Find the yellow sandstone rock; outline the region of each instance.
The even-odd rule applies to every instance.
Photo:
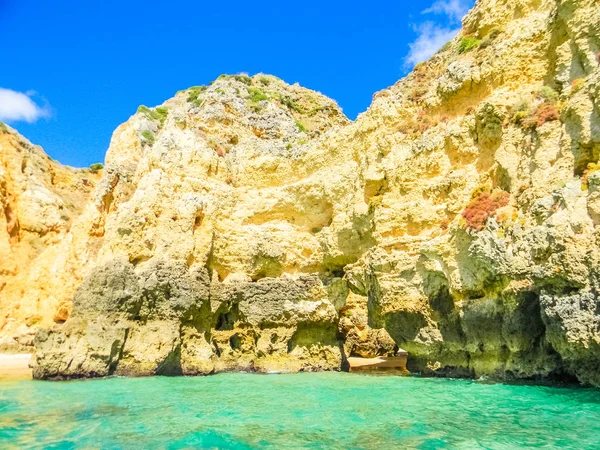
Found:
[[[409,352],[408,369],[429,374],[515,378],[578,377],[582,382],[599,385],[600,343],[598,305],[600,182],[596,172],[600,149],[600,10],[594,0],[524,0],[516,2],[480,0],[464,20],[461,34],[396,85],[376,94],[369,110],[350,123],[333,101],[317,93],[267,75],[221,77],[209,86],[188,88],[155,109],[143,107],[114,133],[101,180],[51,165],[63,178],[97,185],[89,202],[79,189],[68,227],[61,228],[50,202],[17,187],[5,188],[2,250],[6,296],[4,336],[36,313],[42,325],[67,317],[72,299],[73,314],[65,323],[41,329],[36,336],[34,376],[47,379],[105,375],[202,374],[228,370],[286,371],[340,369],[347,356],[375,357],[393,355],[399,346]],[[15,250],[13,205],[17,196],[35,218],[22,218],[32,236],[47,235],[42,252]],[[47,186],[52,198],[67,194]],[[3,165],[12,178],[20,170]],[[28,313],[7,305],[20,302]]]
[[[0,202],[3,212],[0,216],[0,337],[0,349],[14,351],[32,344],[34,331],[39,325],[48,326],[54,322],[67,320],[72,294],[81,280],[76,277],[77,271],[64,273],[67,246],[65,241],[73,242],[72,232],[101,175],[93,171],[62,166],[48,157],[41,148],[33,145],[9,127],[2,124],[0,128]]]

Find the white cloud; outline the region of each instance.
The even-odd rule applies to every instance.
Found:
[[[0,88],[0,121],[12,122],[13,121],[25,121],[31,123],[36,121],[41,118],[50,116],[50,112],[47,106],[41,108],[31,97],[36,93],[32,92],[24,93],[3,88]]]
[[[428,59],[432,56],[447,42],[456,36],[460,29],[450,29],[442,27],[432,22],[426,22],[415,27],[418,33],[417,39],[409,45],[410,50],[408,54],[405,58],[405,64],[408,66],[413,66]]]
[[[473,3],[471,0],[438,0],[433,5],[422,12],[424,14],[445,14],[453,22],[459,22],[469,10]]]
[[[417,34],[417,38],[413,42],[409,44],[409,53],[404,59],[404,63],[407,68],[416,64],[425,61],[435,54],[444,44],[456,36],[460,30],[460,21],[473,5],[474,0],[437,0],[428,8],[421,12],[424,14],[432,14],[440,16],[439,20],[433,21],[429,20],[413,26]]]

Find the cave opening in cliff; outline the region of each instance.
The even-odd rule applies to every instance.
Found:
[[[229,311],[220,313],[217,317],[217,320],[215,325],[215,329],[219,331],[233,330],[235,322],[238,320],[239,314],[239,308],[238,304],[234,304]]]

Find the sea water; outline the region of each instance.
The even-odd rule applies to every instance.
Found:
[[[156,448],[309,449],[433,449],[600,448],[600,390],[592,389],[478,383],[474,381],[385,376],[370,376],[341,373],[311,373],[288,375],[258,375],[237,373],[194,378],[172,378],[160,377],[136,379],[119,378],[62,382],[24,381],[0,381],[0,449],[48,448],[53,449],[152,449]]]

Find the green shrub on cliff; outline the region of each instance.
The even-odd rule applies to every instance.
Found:
[[[522,102],[512,108],[510,112],[511,120],[514,123],[518,125],[523,125],[523,121],[530,115],[530,106],[528,102]]]
[[[476,48],[481,44],[480,40],[473,36],[468,36],[461,38],[458,48],[458,53],[461,54],[468,52]]]
[[[151,118],[152,113],[150,109],[146,106],[144,105],[140,105],[137,109],[137,111],[136,112],[144,115],[148,117],[149,118]]]
[[[201,106],[203,102],[199,97],[202,93],[206,91],[207,87],[205,86],[194,86],[188,89],[188,93],[187,102],[191,103],[195,106]]]
[[[232,79],[245,84],[247,85],[251,85],[252,84],[252,80],[248,75],[242,74],[232,75],[222,74],[216,79],[221,80],[225,80]]]
[[[164,107],[158,107],[154,109],[155,113],[155,116],[159,118],[158,119],[160,122],[161,126],[163,125],[166,120],[168,116],[168,108]]]
[[[94,163],[89,166],[89,167],[92,172],[97,172],[103,169],[104,167],[102,163]]]
[[[294,100],[290,97],[286,95],[279,94],[278,99],[281,104],[285,106],[289,109],[298,113],[303,114],[305,109]]]
[[[531,111],[524,117],[519,122],[522,127],[529,129],[534,129],[543,126],[545,123],[559,120],[560,115],[556,107],[551,103],[546,102],[539,105],[535,110]]]
[[[145,106],[146,105],[142,105],[138,107],[137,112],[146,116],[149,120],[158,121],[160,122],[160,126],[162,127],[168,115],[168,108],[164,107],[159,107],[151,109]]]
[[[151,131],[146,130],[141,133],[141,134],[144,139],[147,143],[151,145],[154,144],[155,140],[155,136],[154,135]]]
[[[299,131],[304,133],[308,131],[307,130],[305,126],[300,121],[296,121],[296,125]]]
[[[252,81],[250,77],[246,75],[233,75],[232,78],[247,85],[251,85],[252,83]]]
[[[559,97],[558,93],[552,88],[549,86],[544,86],[540,88],[538,92],[538,96],[543,100],[550,103],[554,103],[558,101]]]
[[[511,121],[516,124],[526,129],[534,129],[540,127],[548,122],[560,120],[560,114],[556,106],[556,103],[549,101],[545,101],[534,108],[533,110],[527,102],[523,102],[512,108],[511,115]],[[550,98],[554,98],[550,92],[546,92],[546,95]]]
[[[250,87],[247,89],[250,96],[249,101],[253,103],[257,103],[261,101],[268,100],[268,96],[263,92],[259,89]]]

